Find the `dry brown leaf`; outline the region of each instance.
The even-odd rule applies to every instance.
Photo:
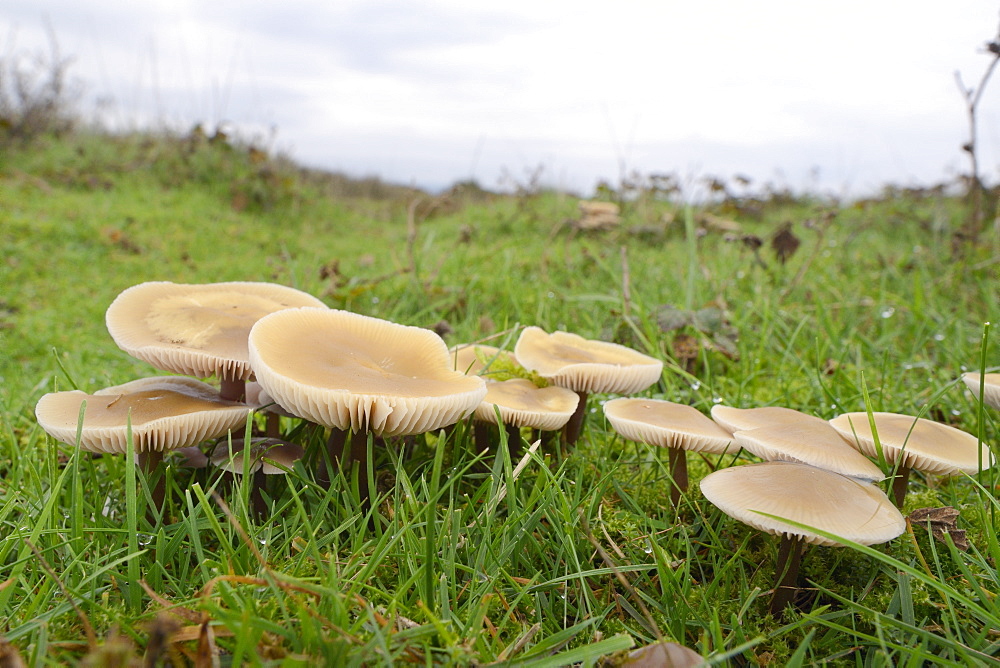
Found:
[[[946,543],[944,535],[948,534],[957,548],[963,551],[968,550],[969,546],[965,530],[957,529],[957,519],[960,511],[952,507],[940,507],[938,508],[922,508],[914,510],[908,517],[912,524],[926,527],[936,539]]]

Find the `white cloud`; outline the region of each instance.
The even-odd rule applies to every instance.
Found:
[[[307,162],[436,186],[474,173],[490,185],[504,167],[515,172],[545,162],[557,179],[584,190],[603,177],[615,179],[620,163],[651,171],[756,172],[763,179],[779,170],[804,176],[813,165],[841,183],[941,178],[963,166],[959,145],[966,133],[962,104],[953,79],[956,68],[973,84],[990,61],[976,49],[995,34],[997,11],[977,0],[950,3],[846,0],[835,5],[778,0],[766,3],[621,0],[612,11],[606,3],[514,0],[489,6],[457,0],[316,2],[301,0],[269,6],[230,1],[211,3],[166,0],[125,6],[105,0],[83,4],[45,0],[6,9],[17,46],[35,48],[45,43],[43,16],[48,16],[63,52],[76,57],[75,72],[96,96],[112,97],[119,118],[156,119],[178,125],[230,121],[256,128],[279,127],[281,142]],[[982,104],[982,158],[991,170],[1000,155],[1000,133],[994,131],[1000,106],[1000,82],[994,82]]]

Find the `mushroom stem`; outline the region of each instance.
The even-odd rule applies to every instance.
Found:
[[[233,378],[225,376],[220,376],[220,394],[221,398],[228,401],[245,402],[246,389],[245,388],[246,384],[245,380]]]
[[[565,426],[563,432],[563,440],[566,445],[571,446],[575,445],[581,435],[586,411],[586,407],[588,396],[588,392],[577,391],[579,399],[576,409]]]
[[[475,420],[473,424],[474,442],[477,455],[491,448],[491,435],[494,425],[483,421]]]
[[[790,536],[786,534],[782,536],[776,566],[777,579],[770,605],[770,613],[774,616],[781,614],[791,601],[797,589],[798,572],[803,548],[802,538],[798,536]]]
[[[507,441],[509,457],[515,465],[522,455],[522,440],[519,427],[508,423],[505,427],[507,435]]]
[[[272,412],[267,412],[265,419],[265,436],[272,438],[279,439],[281,438],[280,425],[280,415]]]
[[[263,471],[263,468],[259,468],[253,475],[251,483],[251,505],[258,519],[265,517],[267,511],[267,507],[262,493],[266,485],[266,475]]]
[[[674,508],[677,508],[682,494],[686,492],[688,488],[688,477],[686,451],[682,448],[676,448],[670,447],[669,449],[669,457],[668,462],[672,484],[671,489],[671,503]]]
[[[347,431],[335,427],[331,429],[326,445],[327,462],[321,462],[321,466],[316,469],[322,472],[321,479],[328,484],[333,478],[333,472],[337,464],[342,458],[347,440]]]
[[[892,484],[892,497],[896,507],[902,509],[905,501],[906,493],[911,472],[911,467],[900,463],[897,468],[895,477]]]
[[[145,450],[137,453],[137,464],[145,476],[147,481],[154,482],[151,490],[152,506],[148,515],[152,523],[154,515],[151,509],[155,508],[158,513],[162,514],[164,508],[166,492],[165,477],[162,471],[157,471],[163,459],[163,452],[158,450]]]
[[[349,450],[345,447],[344,454],[341,464],[348,478],[354,461],[358,463],[358,490],[362,510],[367,511],[370,506],[370,492],[368,484],[368,476],[370,465],[368,458],[368,432],[359,430],[353,433],[350,441]]]

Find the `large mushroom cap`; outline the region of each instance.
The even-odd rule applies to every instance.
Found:
[[[250,360],[260,385],[280,405],[299,416],[325,426],[392,436],[420,433],[452,424],[472,413],[487,392],[484,380],[455,371],[446,345],[434,332],[344,311],[298,307],[263,317],[250,331]]]
[[[797,461],[868,482],[881,480],[885,477],[878,467],[844,440],[836,430],[824,420],[817,421],[795,421],[786,425],[780,424],[735,432],[734,437],[737,443],[748,451],[767,461]]]
[[[879,544],[895,538],[905,530],[905,521],[899,511],[879,488],[841,475],[804,464],[785,462],[768,462],[720,469],[701,480],[701,489],[705,497],[725,513],[746,524],[771,534],[800,537],[807,543],[842,547],[841,543],[768,516],[772,515],[810,526],[863,545]]]
[[[125,453],[128,446],[128,426],[130,421],[135,452],[164,451],[187,446],[224,435],[231,430],[243,428],[251,409],[246,405],[221,399],[217,391],[209,385],[192,379],[179,377],[154,377],[137,380],[90,394],[77,390],[45,394],[39,401],[35,413],[40,426],[55,439],[68,444],[76,443],[81,405],[87,402],[80,433],[80,446],[83,450],[112,453]]]
[[[658,380],[662,372],[662,362],[624,346],[608,342],[589,340],[572,333],[560,331],[549,334],[540,328],[532,326],[523,330],[515,346],[514,355],[520,364],[556,385],[579,392],[632,394],[647,388]]]
[[[774,406],[769,406],[750,408],[737,408],[719,404],[712,407],[711,414],[713,420],[731,433],[776,425],[789,426],[802,423],[818,423],[826,426],[826,421],[821,418],[786,407]]]
[[[732,435],[692,406],[661,400],[637,398],[619,398],[604,403],[604,410],[606,417],[616,431],[627,439],[652,445],[718,454],[737,451],[738,447],[734,445]]]
[[[924,472],[944,475],[973,474],[992,467],[994,460],[987,444],[978,442],[975,436],[953,427],[929,420],[901,414],[874,411],[872,415],[886,461],[893,463],[900,461],[901,465]],[[870,421],[866,412],[844,413],[829,422],[851,444],[855,444],[861,452],[872,457],[878,457]]]
[[[320,300],[299,290],[277,284],[250,282],[236,282],[205,284],[179,284],[168,282],[147,282],[125,289],[110,305],[106,314],[107,329],[118,346],[130,355],[163,370],[203,378],[216,375],[237,380],[247,380],[253,375],[248,356],[248,335],[253,324],[264,315],[292,307],[325,307]]]
[[[991,407],[1000,409],[1000,373],[990,373],[982,374],[972,372],[963,374],[962,379],[971,392],[978,398],[980,395],[980,384],[982,381],[983,389],[982,400],[987,405]]]
[[[495,410],[499,412],[504,424],[519,427],[529,427],[545,431],[554,431],[563,427],[575,411],[580,397],[574,392],[565,388],[553,386],[539,388],[527,379],[511,379],[505,381],[488,383],[485,398],[475,410],[475,417],[482,421],[496,424],[497,418]]]

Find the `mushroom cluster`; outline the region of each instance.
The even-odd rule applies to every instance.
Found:
[[[193,285],[155,282],[139,284],[122,292],[107,309],[106,324],[115,343],[127,353],[173,375],[145,378],[90,393],[76,391],[45,394],[36,405],[37,422],[55,439],[97,452],[122,453],[132,447],[144,472],[154,476],[164,452],[218,439],[210,459],[222,471],[254,474],[253,506],[263,514],[265,475],[285,472],[307,455],[300,445],[282,440],[278,415],[328,428],[327,455],[329,462],[356,463],[362,503],[368,505],[372,468],[368,450],[390,439],[435,431],[471,418],[479,450],[491,446],[490,435],[505,429],[511,455],[520,455],[523,429],[562,433],[562,444],[575,445],[582,432],[590,393],[635,395],[660,381],[663,362],[625,346],[534,326],[523,328],[512,351],[472,343],[449,350],[440,336],[430,330],[330,308],[313,296],[282,285],[240,282]],[[723,512],[758,529],[781,536],[778,576],[770,609],[777,615],[790,602],[804,545],[877,544],[899,536],[905,525],[900,512],[911,470],[938,475],[976,474],[995,465],[991,449],[969,433],[923,418],[884,412],[845,413],[829,421],[781,406],[741,409],[717,404],[708,417],[694,407],[654,398],[622,396],[604,402],[603,411],[610,426],[625,439],[670,450],[671,502],[675,507],[688,488],[687,450],[714,456],[746,452],[763,462],[718,469],[701,479],[700,492]],[[999,406],[1000,374],[966,374],[962,379],[985,404]],[[258,410],[271,414],[263,436],[249,417]],[[162,475],[153,487],[153,502],[163,509]],[[877,484],[890,475],[893,502]],[[218,377],[218,389],[198,379]]]
[[[220,389],[185,377],[152,377],[97,391],[92,395],[77,391],[44,394],[36,406],[37,421],[53,438],[85,449],[124,454],[130,437],[143,473],[153,476],[166,451],[193,445],[225,435],[246,424],[253,409],[245,403],[246,381],[254,376],[249,362],[248,335],[255,322],[265,315],[296,306],[326,307],[316,297],[292,288],[269,283],[237,282],[206,284],[180,284],[168,282],[147,282],[125,289],[108,307],[105,320],[110,336],[122,350],[160,370],[200,378],[219,377]],[[158,477],[153,489],[154,505],[162,509],[165,495],[162,476]]]

